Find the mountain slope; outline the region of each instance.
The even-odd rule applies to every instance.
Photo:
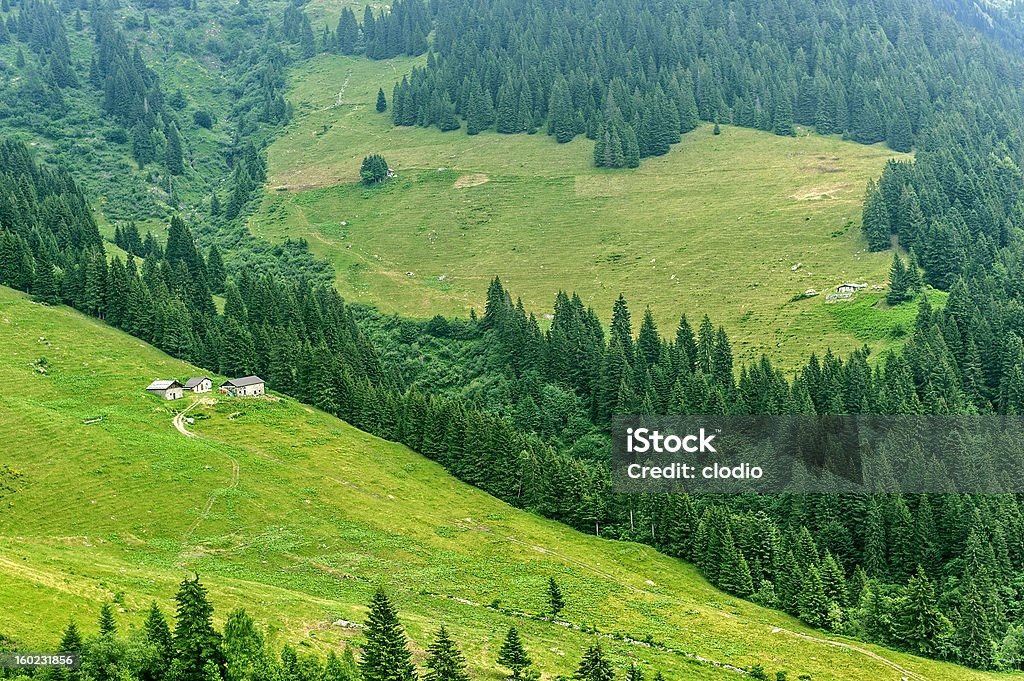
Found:
[[[386,311],[424,319],[436,314],[463,316],[483,299],[490,279],[497,275],[519,295],[530,312],[547,313],[559,288],[582,293],[606,317],[617,294],[648,304],[664,327],[674,325],[683,312],[708,311],[731,332],[739,359],[757,360],[763,352],[790,365],[826,347],[851,351],[866,343],[881,351],[889,344],[846,332],[830,316],[823,297],[792,300],[809,288],[829,290],[846,279],[885,284],[892,256],[866,252],[859,221],[865,184],[880,174],[889,158],[909,159],[880,145],[866,146],[808,133],[794,139],[727,125],[717,137],[709,124],[689,133],[666,156],[647,160],[636,171],[618,172],[593,167],[592,143],[582,138],[563,146],[542,135],[465,134],[396,125],[373,108],[379,87],[390,93],[393,82],[423,60],[321,56],[294,68],[290,80],[295,119],[267,151],[270,191],[249,226],[254,233],[275,242],[300,236],[335,268],[337,287],[348,300],[370,303]],[[385,187],[369,189],[357,183],[360,160],[370,153],[382,153],[399,175]]]
[[[176,412],[192,402],[165,403],[142,391],[152,378],[188,376],[200,371],[66,308],[46,308],[2,287],[0,303],[0,438],[16,443],[0,460],[17,474],[0,504],[0,609],[5,613],[0,634],[39,647],[52,646],[69,615],[90,629],[101,603],[115,596],[127,612],[118,617],[136,626],[150,598],[167,604],[177,582],[190,570],[201,573],[220,615],[240,605],[268,624],[277,641],[321,648],[358,637],[358,630],[332,625],[337,620],[362,621],[371,591],[380,583],[393,591],[420,660],[430,631],[443,622],[457,635],[476,673],[496,678],[496,642],[510,623],[520,626],[532,655],[548,677],[571,672],[593,634],[511,613],[542,611],[545,580],[553,575],[562,583],[568,599],[564,620],[614,635],[603,641],[620,670],[629,656],[674,679],[736,678],[735,672],[699,662],[681,652],[744,668],[754,664],[816,679],[978,679],[995,677],[850,641],[841,648],[787,617],[714,591],[691,567],[636,545],[589,537],[514,509],[449,477],[440,467],[398,445],[387,443],[289,399],[243,402],[231,400],[191,408],[193,438],[171,426]],[[620,635],[657,641],[679,653],[627,642]]]

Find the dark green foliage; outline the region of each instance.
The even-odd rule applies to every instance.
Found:
[[[875,182],[871,181],[868,185],[865,200],[863,219],[863,230],[871,250],[884,250],[890,246],[890,227],[888,210],[884,199]]]
[[[890,271],[890,278],[889,291],[886,297],[887,302],[892,305],[896,305],[913,298],[921,284],[917,269],[916,263],[912,260],[909,267],[905,266],[899,255],[894,252],[892,265]]]
[[[510,678],[518,680],[530,677],[529,670],[532,664],[532,660],[528,655],[516,627],[510,627],[502,644],[497,661],[501,665],[511,670]]]
[[[117,632],[117,626],[114,618],[112,606],[108,603],[104,603],[101,607],[98,623],[99,632],[103,636],[114,636]]]
[[[547,598],[548,604],[548,611],[552,618],[558,617],[559,613],[565,608],[565,600],[560,587],[553,577],[549,577]]]
[[[389,173],[388,165],[384,158],[378,154],[372,154],[364,158],[360,171],[360,176],[363,183],[368,184],[382,183],[388,179]]]
[[[465,659],[455,642],[450,636],[443,625],[436,634],[434,640],[427,650],[428,656],[425,664],[428,670],[424,677],[425,681],[469,681]]]
[[[61,652],[68,653],[80,652],[82,649],[82,637],[74,621],[70,621],[64,631],[59,644],[57,650]]]
[[[904,596],[898,606],[895,624],[895,636],[899,643],[918,654],[933,656],[944,650],[953,630],[951,623],[939,609],[933,586],[923,569],[919,567],[916,574],[910,577]]]
[[[174,660],[166,676],[174,681],[210,681],[210,669],[220,678],[224,676],[224,656],[221,644],[221,635],[214,629],[212,619],[213,607],[207,598],[207,593],[197,577],[183,580],[176,595],[176,618],[172,641],[174,653]]]
[[[384,113],[387,109],[387,101],[384,92],[381,87],[378,91],[376,103],[376,111],[379,113]]]
[[[212,129],[214,122],[213,118],[209,112],[202,110],[198,110],[193,113],[193,121],[197,126],[208,129]]]
[[[614,678],[614,673],[610,664],[604,656],[600,643],[595,643],[586,651],[580,664],[573,676],[574,681],[612,681]]]
[[[365,642],[359,664],[362,681],[414,681],[417,677],[412,661],[405,633],[398,620],[397,612],[384,590],[380,589],[374,594],[365,628]]]
[[[173,175],[182,175],[185,171],[181,138],[175,125],[169,124],[165,130],[166,141],[164,155],[164,165],[168,172]]]

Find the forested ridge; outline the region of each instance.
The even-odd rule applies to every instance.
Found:
[[[396,124],[456,128],[461,118],[470,134],[492,128],[505,133],[545,131],[563,143],[581,134],[595,140],[595,163],[600,166],[635,166],[642,157],[660,155],[702,120],[726,122],[791,136],[797,123],[824,134],[839,133],[863,144],[885,141],[895,150],[908,151],[917,143],[929,143],[929,132],[949,117],[968,112],[990,118],[993,126],[1020,130],[1019,91],[1020,56],[996,43],[975,40],[975,31],[929,2],[866,2],[781,0],[768,2],[661,2],[578,0],[572,2],[456,0],[437,4],[436,33],[426,65],[396,86],[390,111]],[[1012,21],[990,21],[1019,43],[1020,29]],[[975,13],[954,2],[966,20]]]
[[[189,361],[229,375],[261,374],[271,386],[439,461],[455,475],[509,502],[586,531],[643,542],[693,562],[723,590],[792,613],[815,626],[982,668],[1024,666],[1024,516],[1018,496],[924,495],[770,497],[626,496],[610,489],[606,430],[611,415],[627,413],[1024,414],[1024,311],[1021,304],[1021,112],[1018,28],[1000,18],[993,42],[928,3],[606,3],[590,0],[567,4],[456,0],[450,3],[399,3],[387,17],[343,15],[337,29],[315,36],[302,10],[288,6],[278,18],[246,19],[263,28],[264,41],[234,55],[241,65],[233,138],[221,170],[233,177],[224,196],[202,189],[204,205],[185,217],[173,216],[166,239],[144,238],[132,224],[118,226],[118,243],[130,256],[109,258],[84,195],[66,171],[42,166],[20,142],[0,144],[0,281],[48,303],[67,303]],[[892,163],[867,195],[863,226],[871,248],[910,248],[906,268],[951,295],[942,311],[922,306],[903,350],[875,359],[862,350],[844,359],[826,351],[789,377],[767,360],[735,367],[728,336],[697,309],[665,338],[648,312],[635,330],[625,298],[618,299],[608,329],[580,296],[558,293],[548,331],[495,279],[479,319],[414,322],[348,306],[315,275],[323,272],[299,243],[270,277],[238,266],[261,251],[237,220],[266,178],[260,140],[289,115],[281,90],[288,60],[327,50],[381,57],[425,51],[430,29],[435,33],[426,66],[395,88],[389,109],[396,123],[451,126],[466,118],[468,132],[548,130],[559,142],[584,134],[594,137],[598,165],[635,165],[641,156],[656,155],[701,120],[722,120],[790,135],[795,123],[918,152],[914,163]],[[47,123],[66,92],[88,87],[138,165],[173,179],[178,169],[174,135],[189,124],[99,3],[80,12],[96,44],[95,68],[70,58],[62,15],[49,4],[26,1],[4,8],[6,39],[28,50],[19,87],[40,118],[17,119],[13,127]],[[234,267],[222,259],[222,246],[235,252]],[[224,294],[224,312],[219,314],[211,295]]]
[[[141,223],[143,232],[157,229],[159,238],[171,214],[188,215],[204,245],[217,245],[229,270],[254,266],[281,276],[329,279],[327,264],[311,259],[303,242],[290,242],[274,247],[254,239],[237,220],[261,194],[266,175],[263,145],[292,115],[283,95],[286,66],[301,57],[300,47],[285,40],[284,6],[273,2],[233,5],[155,2],[138,3],[6,0],[0,6],[0,124],[7,135],[14,135],[46,150],[48,157],[71,171],[107,221]],[[206,78],[206,88],[182,90],[190,77]],[[179,59],[193,60],[184,74],[172,65]]]

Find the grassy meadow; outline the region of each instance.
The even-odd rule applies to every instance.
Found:
[[[291,75],[290,100],[297,111],[293,122],[269,149],[270,182],[262,208],[249,222],[254,234],[275,241],[302,236],[337,269],[337,286],[345,297],[409,316],[462,315],[482,305],[488,281],[496,274],[539,317],[549,312],[558,289],[576,290],[606,319],[620,291],[632,304],[636,318],[648,304],[662,328],[671,331],[682,312],[698,317],[706,313],[729,330],[738,358],[749,360],[765,352],[791,366],[814,350],[888,347],[890,339],[862,337],[827,311],[823,296],[792,300],[810,287],[823,292],[846,280],[885,285],[891,255],[866,252],[859,225],[864,186],[895,154],[883,146],[865,146],[803,132],[795,139],[725,125],[717,137],[707,125],[689,134],[664,157],[644,160],[638,170],[606,170],[592,167],[592,143],[582,138],[561,146],[547,136],[441,133],[435,129],[397,128],[373,107],[379,86],[390,96],[392,85],[420,61],[402,58],[378,61],[324,55],[298,67]],[[398,176],[383,187],[366,188],[357,182],[361,159],[370,152],[382,152]]]
[[[259,620],[273,641],[321,651],[350,641],[359,646],[359,629],[347,624],[365,619],[365,605],[376,586],[385,585],[394,595],[420,663],[431,631],[445,622],[464,647],[475,679],[501,679],[495,663],[499,639],[510,624],[518,625],[545,679],[573,672],[582,650],[599,636],[620,672],[630,659],[673,680],[735,679],[737,673],[696,660],[693,656],[741,667],[757,664],[818,680],[943,679],[970,681],[996,677],[847,640],[824,637],[791,618],[727,596],[708,585],[691,566],[641,546],[588,536],[514,509],[448,476],[440,467],[401,446],[378,439],[289,399],[230,400],[190,410],[198,438],[186,438],[171,426],[173,415],[192,400],[168,403],[143,392],[152,378],[190,376],[199,370],[66,308],[46,308],[0,287],[0,436],[9,444],[0,461],[17,474],[0,495],[0,634],[40,650],[52,646],[70,617],[92,634],[101,603],[114,599],[122,628],[138,627],[152,598],[170,612],[176,583],[195,570],[210,589],[220,623],[231,608],[243,606]],[[558,578],[567,596],[566,627],[517,614],[542,612],[547,577]],[[622,637],[659,642],[655,648]]]

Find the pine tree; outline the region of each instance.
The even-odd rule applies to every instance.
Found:
[[[908,114],[902,100],[898,99],[895,111],[890,114],[887,130],[886,142],[889,147],[895,151],[900,152],[910,152],[912,149],[913,140],[911,127]]]
[[[378,589],[371,602],[369,615],[365,627],[366,640],[359,663],[359,667],[363,681],[414,681],[417,677],[404,631],[398,619],[397,612],[394,606],[383,589]]]
[[[154,647],[158,657],[154,662],[153,676],[158,679],[162,677],[171,664],[174,654],[173,640],[171,630],[163,613],[155,601],[151,605],[143,626],[143,636],[147,643]]]
[[[104,603],[101,607],[98,623],[100,634],[102,636],[115,636],[117,632],[117,626],[114,618],[112,606],[108,603]]]
[[[615,678],[611,665],[604,656],[600,643],[595,643],[587,649],[579,666],[573,676],[574,681],[611,681]]]
[[[789,92],[781,91],[777,99],[773,125],[773,131],[776,135],[785,136],[795,136],[796,132],[793,123],[793,114],[792,103],[788,93]]]
[[[888,212],[884,199],[876,183],[872,180],[868,184],[863,213],[863,230],[868,242],[869,249],[873,251],[884,250],[890,246],[890,230]]]
[[[379,88],[376,101],[376,111],[379,113],[384,113],[387,109],[387,101],[383,89]]]
[[[136,123],[132,129],[131,141],[132,145],[132,155],[140,170],[144,168],[147,164],[155,160],[156,156],[156,147],[153,140],[152,132],[146,124],[144,119],[140,118]]]
[[[181,138],[175,125],[169,124],[166,131],[166,139],[164,164],[167,170],[171,175],[182,175],[185,171]],[[145,164],[140,163],[140,167]]]
[[[549,577],[547,598],[548,602],[548,609],[552,618],[557,618],[559,614],[565,607],[565,600],[558,584],[553,577]]]
[[[799,618],[812,626],[821,628],[825,626],[828,619],[828,602],[826,598],[822,581],[817,566],[811,565],[805,575],[800,589],[799,602]]]
[[[501,648],[496,662],[512,671],[511,678],[518,681],[528,677],[527,671],[533,663],[525,649],[516,627],[513,626],[509,628]]]
[[[177,681],[208,681],[208,665],[212,664],[216,669],[223,670],[224,661],[220,634],[214,629],[212,620],[213,608],[207,597],[207,592],[197,576],[192,579],[186,578],[180,585],[175,598],[177,606],[175,625],[173,635],[174,661],[168,673],[170,679]]]
[[[471,135],[475,135],[487,129],[492,125],[494,115],[490,95],[477,86],[473,91],[470,97],[468,111],[466,116],[467,122],[467,133]]]
[[[59,652],[64,653],[77,653],[82,651],[83,641],[80,633],[74,621],[70,621],[63,633],[58,648]]]
[[[54,305],[60,302],[59,293],[52,261],[46,249],[42,249],[40,256],[36,259],[34,276],[32,284],[32,292],[34,299],[45,304]]]
[[[360,176],[364,184],[382,183],[388,179],[389,167],[384,158],[378,154],[372,154],[364,158],[360,171]]]
[[[423,678],[427,681],[469,681],[469,676],[467,672],[465,658],[443,625],[438,631],[432,644],[428,647],[426,665],[429,670]]]
[[[206,262],[207,274],[211,292],[215,294],[220,294],[224,293],[226,280],[226,272],[220,252],[215,243],[210,248]]]
[[[908,280],[906,269],[898,253],[894,251],[890,273],[889,291],[886,297],[887,302],[891,305],[897,305],[909,299]]]
[[[933,586],[923,569],[919,566],[915,575],[911,576],[899,605],[896,617],[896,636],[900,642],[917,654],[932,656],[941,650],[952,633],[952,625],[938,608]]]
[[[992,668],[994,655],[991,625],[988,618],[987,610],[976,585],[973,579],[969,579],[965,589],[960,610],[960,622],[955,635],[955,642],[959,650],[959,661],[963,664],[980,669]]]

